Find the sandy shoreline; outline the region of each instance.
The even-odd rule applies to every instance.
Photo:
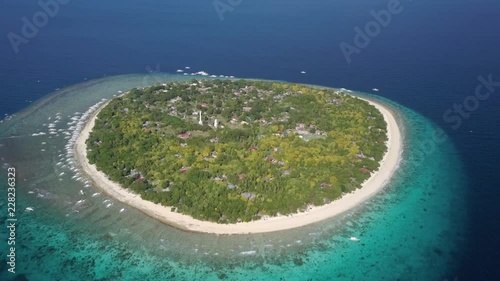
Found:
[[[335,201],[323,206],[313,207],[308,211],[286,216],[279,216],[257,221],[232,224],[220,224],[195,219],[189,216],[170,211],[171,207],[165,207],[143,199],[138,195],[123,188],[118,184],[109,180],[105,174],[97,170],[95,165],[90,165],[87,160],[87,148],[85,142],[92,130],[98,113],[108,102],[104,104],[90,116],[75,143],[75,155],[77,163],[83,172],[93,181],[94,185],[116,199],[130,206],[135,208],[156,219],[167,224],[183,230],[196,232],[218,234],[242,234],[272,232],[294,228],[321,221],[340,214],[358,205],[379,191],[388,183],[398,166],[402,150],[402,142],[401,133],[393,114],[381,104],[362,98],[373,105],[381,112],[387,124],[388,138],[388,150],[382,159],[380,168],[368,180],[363,183],[362,187],[351,193],[345,195]]]

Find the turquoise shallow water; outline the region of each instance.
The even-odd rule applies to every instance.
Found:
[[[341,216],[301,228],[275,233],[235,236],[221,236],[186,233],[162,224],[104,195],[91,196],[99,191],[72,178],[75,173],[55,163],[64,160],[65,132],[75,112],[83,112],[103,98],[110,98],[120,90],[124,91],[157,82],[192,78],[165,74],[149,75],[127,75],[91,81],[58,91],[0,125],[0,161],[14,165],[18,171],[17,204],[17,254],[16,275],[7,273],[5,261],[0,262],[0,280],[249,280],[435,280],[454,279],[448,272],[453,272],[461,258],[460,249],[464,242],[467,214],[465,207],[465,190],[466,180],[462,175],[462,166],[452,143],[440,143],[437,150],[431,152],[426,144],[436,129],[430,121],[411,110],[389,101],[377,98],[392,107],[399,117],[405,135],[403,160],[397,174],[384,190],[365,203]],[[61,118],[54,128],[61,131],[56,135],[31,136],[34,132],[48,132],[48,124],[56,120],[57,112]],[[1,253],[4,260],[7,249],[6,232],[2,231]],[[0,181],[1,190],[6,190],[6,170],[1,170]],[[6,195],[1,201],[1,218],[6,220]],[[361,241],[355,242],[348,239],[355,235]],[[34,207],[34,212],[24,211],[27,206]]]

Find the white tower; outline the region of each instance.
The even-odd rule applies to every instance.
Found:
[[[215,119],[214,124],[214,128],[216,128],[217,130],[218,126],[218,121],[219,120]]]
[[[199,123],[198,121],[199,125],[203,125],[203,122],[201,118],[201,111],[199,111]]]

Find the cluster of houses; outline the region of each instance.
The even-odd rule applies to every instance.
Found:
[[[294,92],[290,90],[286,90],[282,93],[278,94],[272,91],[259,89],[254,86],[246,86],[239,89],[233,90],[233,99],[240,99],[244,96],[243,106],[235,112],[242,113],[247,113],[245,119],[235,114],[228,120],[222,121],[232,125],[247,125],[251,122],[265,125],[269,125],[279,123],[287,123],[290,118],[289,112],[283,112],[274,116],[268,116],[267,120],[263,117],[259,119],[253,120],[249,117],[252,110],[252,103],[256,100],[262,100],[267,99],[272,95],[272,100],[279,101],[288,96],[301,93],[300,91]],[[206,124],[214,129],[225,128],[218,119],[221,115],[213,114],[208,114],[207,109],[217,106],[204,102],[200,102],[182,103],[184,114],[180,114],[178,108],[182,98],[176,97],[168,100],[168,107],[161,110],[168,114],[174,116],[184,119],[189,118],[201,125]],[[305,140],[321,137],[326,137],[327,132],[319,130],[314,124],[297,123],[294,128],[280,130],[273,135],[285,138],[288,134],[295,134]],[[210,94],[211,87],[204,86],[202,80],[191,84],[192,87],[196,87],[201,94]],[[271,156],[267,156],[262,160],[278,165],[284,166],[284,162],[277,159]],[[176,136],[180,139],[187,140],[192,136],[191,132],[184,132]],[[332,98],[328,103],[336,105],[340,104],[341,100],[337,98]],[[209,157],[203,158],[207,161],[218,156],[216,151],[212,151]],[[227,177],[223,176],[215,176],[212,180],[219,181],[227,181]],[[359,159],[363,159],[368,158],[374,161],[373,157],[368,157],[361,153],[357,155]],[[190,167],[182,167],[178,172],[186,174]],[[227,182],[228,189],[237,189],[237,185]],[[319,187],[324,188],[331,187],[330,183],[321,183]],[[210,139],[210,143],[219,143],[219,138],[215,137]],[[291,170],[283,170],[282,175],[287,176],[291,175]],[[243,196],[251,200],[256,196],[250,193]],[[370,169],[362,168],[359,172],[366,173],[371,173]],[[143,127],[150,127],[150,121],[143,122]],[[237,176],[241,181],[246,176],[242,174]],[[186,118],[186,112],[191,112],[191,116]],[[259,150],[254,145],[249,150]],[[167,88],[162,92],[167,92],[172,88]],[[187,143],[181,143],[181,146],[187,146]],[[171,84],[164,84],[164,86],[171,86]],[[176,157],[180,158],[180,154],[176,154]],[[342,94],[339,90],[336,94]],[[291,111],[296,108],[290,107]],[[151,107],[147,103],[146,107]],[[219,97],[219,100],[224,98]]]
[[[225,128],[218,119],[217,114],[209,114],[205,109],[215,106],[204,102],[190,104],[190,103],[183,104],[183,107],[188,106],[187,110],[182,114],[178,111],[179,103],[183,99],[178,96],[168,101],[168,107],[161,110],[167,113],[167,114],[185,119],[190,118],[186,116],[186,112],[191,112],[191,119],[196,120],[198,124],[202,125],[206,124],[214,129]],[[259,89],[252,85],[248,85],[238,89],[233,90],[234,99],[240,99],[244,96],[247,99],[243,102],[243,106],[234,113],[251,113],[253,107],[250,105],[256,100],[264,100],[271,96],[275,101],[279,101],[288,96],[301,93],[301,90],[295,93],[289,89],[285,90],[283,93],[277,94],[274,91]],[[233,125],[247,125],[251,122],[266,125],[285,122],[289,121],[289,113],[283,112],[278,116],[271,116],[268,121],[264,117],[254,120],[247,114],[245,119],[237,114],[232,116],[229,120],[223,121]],[[299,134],[302,138],[313,135],[320,136],[326,136],[326,132],[318,130],[316,126],[299,123],[296,127],[281,131],[276,134],[283,137],[289,134]],[[213,86],[205,86],[203,81],[191,82],[191,86],[196,88],[202,95],[209,94]],[[167,88],[161,91],[166,93],[176,85],[176,83],[162,85]],[[186,139],[191,136],[186,133],[178,136],[182,139]],[[331,103],[338,104],[340,101],[336,99],[332,99]],[[144,128],[149,126],[149,120],[143,124]],[[146,108],[151,108],[151,104],[145,104]]]

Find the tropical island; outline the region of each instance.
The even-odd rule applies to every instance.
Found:
[[[395,169],[401,150],[399,131],[392,115],[378,104],[347,94],[343,91],[279,82],[236,80],[194,80],[187,82],[172,82],[141,89],[135,89],[112,100],[99,110],[87,125],[76,148],[79,161],[95,170],[86,173],[93,177],[99,172],[101,179],[120,186],[108,193],[163,221],[187,230],[220,233],[239,233],[255,231],[206,230],[210,228],[252,225],[293,215],[308,214],[308,210],[327,207],[355,193],[373,179],[377,171],[384,173],[378,188],[384,185]],[[335,211],[308,220],[314,222],[346,210],[341,208]],[[278,230],[303,225],[308,222],[289,223]],[[356,200],[361,201],[377,190],[375,188]],[[391,135],[396,144],[390,154]],[[389,154],[390,166],[384,163]]]

